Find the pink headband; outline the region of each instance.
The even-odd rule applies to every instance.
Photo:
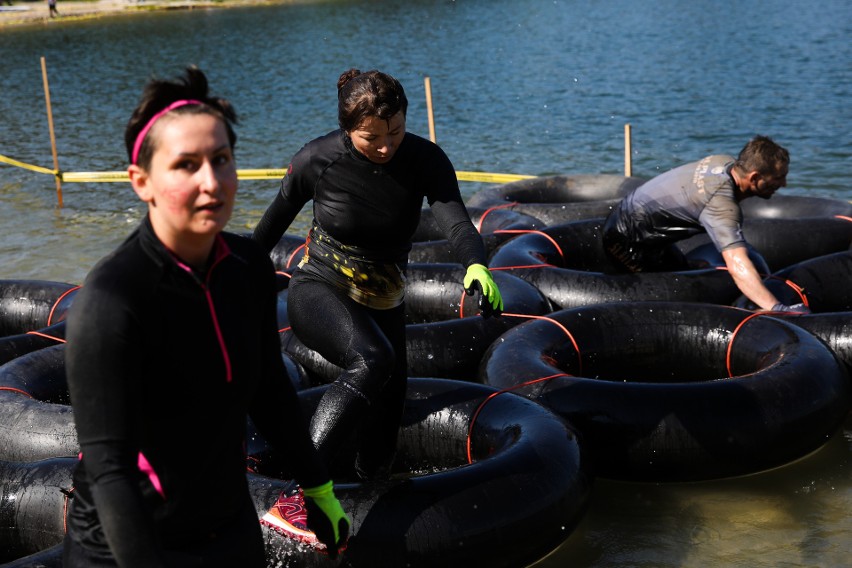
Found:
[[[132,153],[132,159],[131,163],[135,165],[137,162],[139,152],[144,139],[155,122],[165,114],[177,108],[188,105],[200,105],[204,103],[200,101],[192,99],[184,99],[175,101],[154,115],[152,117],[142,129],[139,133],[135,141]]]

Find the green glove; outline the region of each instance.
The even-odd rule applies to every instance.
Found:
[[[503,301],[499,290],[488,268],[481,264],[472,264],[468,268],[463,281],[463,286],[468,295],[473,295],[477,288],[478,288],[487,302],[487,304],[481,306],[484,316],[492,314],[499,316],[503,309]]]
[[[303,488],[307,513],[307,524],[309,529],[313,531],[319,540],[326,545],[329,555],[332,559],[336,558],[339,551],[345,548],[349,533],[350,523],[333,491],[333,484],[331,480],[324,484],[311,488]]]

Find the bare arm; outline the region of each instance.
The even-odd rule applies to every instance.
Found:
[[[759,274],[748,256],[746,247],[742,246],[721,251],[728,270],[737,286],[746,297],[763,310],[771,310],[778,303],[778,299],[765,287]]]

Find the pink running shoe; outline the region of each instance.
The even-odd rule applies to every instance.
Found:
[[[302,490],[298,485],[292,483],[281,492],[277,501],[261,519],[261,523],[282,534],[325,553],[327,550],[325,544],[319,541],[314,533],[307,528],[307,511]]]

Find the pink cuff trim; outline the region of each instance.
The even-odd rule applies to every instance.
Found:
[[[165,499],[165,494],[158,476],[145,456],[140,452],[138,456],[138,465],[139,469],[142,473],[146,474],[157,492]]]

